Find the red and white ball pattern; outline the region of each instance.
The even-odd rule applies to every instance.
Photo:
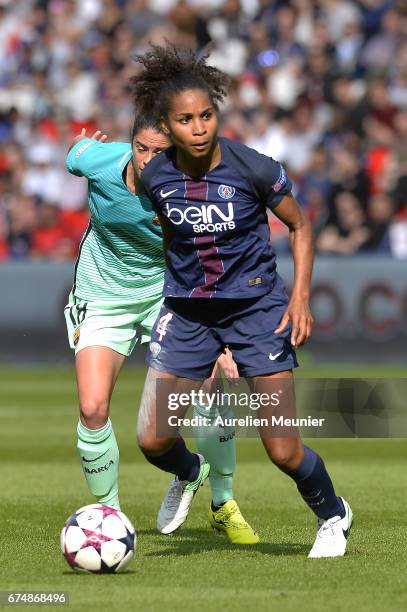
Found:
[[[124,513],[111,507],[100,504],[93,504],[82,507],[70,516],[61,532],[61,550],[70,566],[76,570],[94,573],[115,573],[121,571],[134,556],[136,545],[136,534],[133,525]]]

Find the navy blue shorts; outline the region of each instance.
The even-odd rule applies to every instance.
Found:
[[[231,350],[241,376],[250,377],[288,370],[298,366],[295,353],[290,342],[291,324],[279,336],[274,333],[287,307],[288,299],[282,280],[277,276],[273,290],[265,295],[256,298],[239,300],[218,298],[166,298],[152,331],[147,363],[155,369],[182,377],[198,380],[209,377],[217,358],[227,345]]]

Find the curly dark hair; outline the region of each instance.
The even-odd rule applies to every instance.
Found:
[[[154,111],[160,117],[167,117],[170,99],[174,95],[186,90],[195,89],[201,89],[207,92],[216,110],[226,95],[228,84],[228,77],[215,67],[209,66],[206,62],[208,55],[204,55],[197,59],[193,50],[177,48],[174,44],[167,42],[165,46],[154,45],[143,55],[136,55],[132,58],[143,67],[142,71],[130,79],[130,89],[134,104],[140,113]]]

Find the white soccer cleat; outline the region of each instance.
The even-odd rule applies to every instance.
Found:
[[[348,536],[352,525],[353,517],[352,511],[348,503],[341,497],[345,510],[345,517],[335,516],[325,521],[321,519],[318,520],[318,529],[316,539],[310,552],[307,558],[322,558],[344,556],[346,549]]]
[[[210,467],[202,455],[198,454],[200,465],[200,471],[197,479],[193,482],[181,481],[176,477],[170,484],[168,491],[161,505],[157,518],[157,529],[163,534],[167,535],[172,533],[176,530],[186,521],[191,503],[199,487],[203,485],[210,472]]]

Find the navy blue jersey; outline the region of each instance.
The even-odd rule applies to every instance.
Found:
[[[171,233],[167,253],[167,268],[164,287],[164,296],[202,298],[251,298],[265,294],[272,289],[275,279],[275,254],[271,246],[266,209],[273,209],[291,189],[291,183],[280,163],[244,145],[225,138],[219,138],[221,150],[221,163],[204,176],[197,179],[187,176],[175,167],[175,147],[171,147],[153,159],[143,171],[141,180],[156,212],[168,219]]]

